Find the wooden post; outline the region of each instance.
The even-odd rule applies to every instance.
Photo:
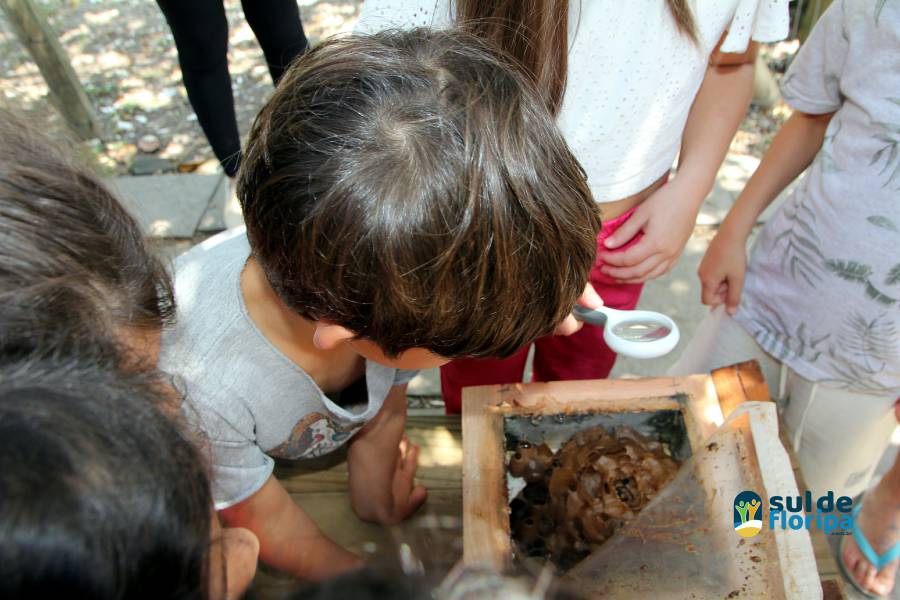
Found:
[[[25,45],[41,72],[48,86],[50,99],[60,112],[68,125],[78,137],[84,140],[98,137],[99,128],[91,105],[69,61],[67,54],[58,41],[57,35],[50,26],[45,15],[31,0],[0,0],[0,6],[20,41]]]

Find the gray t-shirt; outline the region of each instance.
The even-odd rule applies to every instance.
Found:
[[[240,275],[249,256],[249,247],[243,227],[220,234],[193,248],[175,261],[175,285],[178,308],[176,325],[163,333],[160,369],[172,375],[186,397],[185,412],[189,420],[201,429],[208,439],[213,470],[213,497],[219,510],[246,499],[260,489],[273,471],[273,457],[292,459],[321,457],[344,444],[379,411],[392,386],[406,384],[416,372],[401,371],[366,360],[364,385],[357,385],[359,402],[356,406],[327,397],[306,372],[273,346],[252,321],[246,309],[240,287]]]
[[[793,108],[811,114],[835,113],[829,124],[822,147],[804,179],[762,230],[752,251],[741,308],[736,317],[766,351],[786,363],[802,377],[827,385],[865,393],[892,395],[900,394],[900,153],[900,1],[843,0],[834,2],[826,11],[792,63],[782,85],[783,97]]]

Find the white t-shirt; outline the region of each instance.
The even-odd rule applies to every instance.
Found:
[[[721,50],[741,54],[752,40],[767,43],[785,38],[789,30],[788,0],[698,0],[692,3],[700,40],[699,46],[679,32],[665,0],[571,0],[569,20],[569,67],[567,87],[557,123],[574,153],[587,172],[589,185],[598,202],[615,201],[641,191],[672,167],[679,149],[688,114],[705,74],[710,53],[725,31],[729,32]],[[442,29],[454,25],[456,4],[451,0],[366,0],[355,31],[366,34],[390,27],[430,26]]]

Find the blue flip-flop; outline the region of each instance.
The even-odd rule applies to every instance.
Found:
[[[851,533],[858,547],[868,562],[879,572],[890,563],[900,558],[900,541],[881,555],[877,554],[872,546],[857,524],[857,518],[862,506],[862,500],[851,511]],[[881,597],[861,587],[843,560],[846,537],[841,541],[838,561],[847,580],[861,593],[871,598]]]

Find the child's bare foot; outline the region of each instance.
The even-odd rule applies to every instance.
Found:
[[[900,482],[895,474],[900,470],[896,465],[877,486],[865,494],[862,507],[856,518],[857,527],[867,539],[877,555],[883,555],[900,542]],[[842,546],[842,558],[848,574],[863,591],[879,596],[888,595],[893,589],[900,559],[893,560],[879,570],[862,553],[855,537],[849,536]]]

